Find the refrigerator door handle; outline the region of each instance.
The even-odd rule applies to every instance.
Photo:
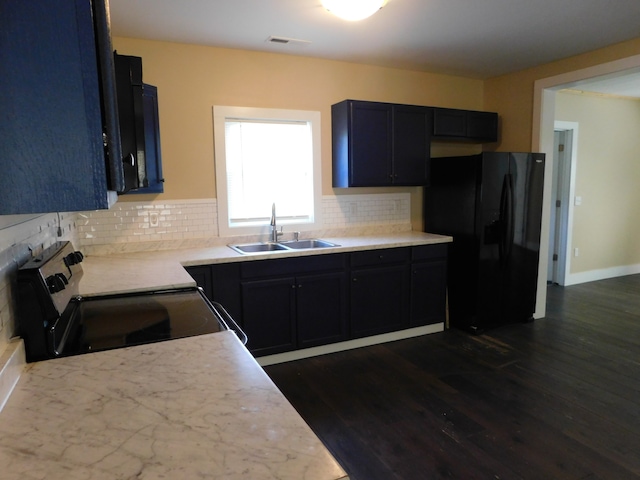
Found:
[[[498,245],[499,257],[499,264],[502,269],[506,263],[506,236],[508,225],[507,226],[508,218],[508,199],[509,195],[508,190],[509,188],[507,179],[508,175],[505,175],[503,179],[500,201],[499,221],[500,229]]]
[[[507,190],[507,215],[506,213],[507,224],[505,230],[505,265],[509,262],[513,248],[515,223],[514,218],[515,211],[514,204],[515,199],[513,194],[514,190],[513,185],[513,176],[509,173],[505,178]]]

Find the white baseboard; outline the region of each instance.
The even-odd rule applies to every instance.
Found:
[[[638,274],[640,273],[640,264],[635,265],[621,266],[576,273],[567,275],[564,286],[566,286],[618,277],[629,275]]]
[[[378,344],[398,340],[444,331],[444,323],[438,323],[432,325],[422,326],[394,332],[362,338],[316,347],[260,357],[255,360],[262,366],[271,365],[316,356]]]

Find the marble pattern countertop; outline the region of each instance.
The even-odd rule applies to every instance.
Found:
[[[84,275],[80,283],[80,295],[90,296],[192,286],[196,284],[183,267],[227,262],[250,261],[262,259],[326,254],[384,248],[423,245],[452,242],[452,237],[427,233],[413,232],[400,233],[341,237],[322,237],[326,240],[338,245],[337,247],[245,255],[236,252],[224,244],[199,248],[134,252],[115,252],[102,256],[87,256],[83,264]]]
[[[0,462],[3,479],[106,479],[226,479],[331,480],[348,478],[343,470],[231,331],[29,364],[0,415]]]
[[[327,480],[347,479],[347,475],[231,331],[27,364],[0,414],[0,462],[2,479],[166,479]],[[195,282],[182,266],[286,257],[451,242],[451,237],[419,233],[326,238],[340,247],[308,251],[253,255],[241,255],[224,245],[174,250],[127,253],[112,252],[106,256],[88,255],[83,263],[83,276],[80,282],[80,294],[88,296],[194,286]]]

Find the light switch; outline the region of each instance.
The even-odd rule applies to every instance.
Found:
[[[582,197],[580,196],[575,196],[574,203],[575,206],[580,206],[582,203]]]

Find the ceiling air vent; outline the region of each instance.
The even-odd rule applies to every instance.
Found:
[[[312,42],[306,40],[274,36],[269,36],[265,42],[268,43],[280,45],[299,46],[306,46]]]

